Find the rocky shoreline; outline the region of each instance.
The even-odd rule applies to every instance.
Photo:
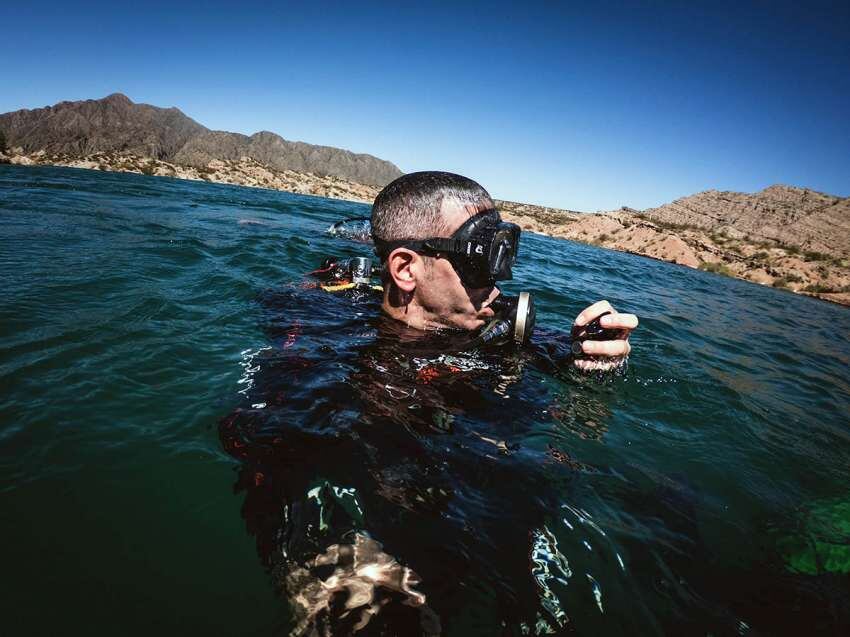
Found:
[[[79,157],[63,154],[51,154],[44,151],[27,154],[13,152],[7,156],[0,153],[0,162],[22,165],[51,165],[117,172],[126,172],[149,175],[280,190],[296,193],[361,202],[371,203],[380,189],[374,186],[365,185],[334,176],[324,176],[287,170],[277,170],[269,168],[250,158],[243,158],[239,161],[225,160],[212,160],[204,167],[197,168],[125,153],[101,152]]]
[[[701,227],[699,214],[689,223],[675,223],[668,218],[683,219],[681,207],[674,204],[643,212],[625,208],[617,211],[591,214],[505,201],[498,201],[503,217],[520,225],[524,230],[649,257],[779,288],[850,306],[850,257],[842,246],[814,241],[810,245],[823,246],[822,251],[794,244],[759,233],[741,231],[740,224],[724,224],[712,218],[709,227]],[[8,155],[0,154],[0,162],[22,165],[55,165],[106,171],[116,171],[273,189],[371,204],[380,188],[332,176],[272,169],[250,158],[235,160],[212,160],[204,167],[190,167],[126,153],[102,152],[79,157],[42,151],[28,154],[13,149]],[[806,190],[773,186],[787,191],[770,195],[813,199]],[[832,199],[840,206],[848,200]]]
[[[559,215],[550,210],[541,217],[533,214],[505,215],[526,230],[644,256],[811,296],[850,307],[850,259],[844,255],[808,250],[792,245],[727,229],[713,232],[695,226],[659,221],[642,212],[628,210],[590,214],[564,211]]]

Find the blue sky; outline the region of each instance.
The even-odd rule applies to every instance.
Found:
[[[207,127],[247,133],[270,129],[288,139],[341,147],[391,160],[404,171],[446,169],[478,179],[495,197],[587,211],[606,210],[626,205],[642,209],[706,189],[754,191],[775,183],[788,183],[844,196],[850,195],[850,6],[846,3],[790,5],[773,2],[751,4],[712,2],[696,7],[681,3],[462,3],[329,3],[305,8],[304,3],[278,3],[273,7],[243,3],[159,3],[146,1],[117,8],[117,3],[2,3],[0,10],[0,112],[122,92],[135,101],[177,107]]]

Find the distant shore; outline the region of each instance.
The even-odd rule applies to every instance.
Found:
[[[282,171],[267,168],[255,160],[246,158],[239,161],[212,160],[206,167],[200,168],[179,165],[155,159],[120,153],[102,152],[80,157],[61,154],[51,154],[41,151],[32,154],[14,153],[7,155],[0,154],[0,162],[5,158],[8,163],[20,165],[53,165],[116,172],[123,172],[245,186],[265,188],[359,202],[371,203],[380,188],[357,183],[333,176],[323,176],[286,170]]]
[[[850,306],[850,260],[839,255],[803,251],[793,246],[753,238],[738,232],[714,233],[698,227],[659,222],[640,212],[626,209],[603,213],[583,213],[499,200],[498,205],[505,219],[520,225],[524,230],[649,257],[693,268],[697,268]],[[105,171],[125,172],[272,189],[370,204],[381,189],[337,177],[271,169],[248,157],[235,161],[212,160],[205,168],[194,168],[130,154],[103,152],[81,157],[40,152],[29,154],[11,152],[0,155],[0,162],[21,165],[54,165]]]
[[[525,230],[643,256],[807,295],[850,307],[850,260],[840,255],[802,250],[798,247],[730,231],[713,232],[693,226],[667,223],[653,219],[641,212],[625,210],[601,213],[558,212],[550,209],[543,214],[537,214],[533,211],[510,215],[511,205],[502,205],[503,215],[519,225]]]

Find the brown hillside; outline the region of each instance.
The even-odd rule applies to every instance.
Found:
[[[382,186],[403,173],[391,163],[366,154],[356,154],[343,149],[288,141],[273,133],[262,131],[251,136],[210,130],[188,117],[177,108],[165,108],[135,103],[125,96],[117,93],[102,99],[60,103],[40,109],[14,111],[0,115],[0,131],[4,134],[7,146],[26,155],[40,152],[83,159],[96,153],[117,153],[150,158],[175,164],[201,168],[216,160],[230,161],[253,160],[279,171],[290,170],[324,176],[334,176],[364,184]]]
[[[850,204],[846,199],[792,186],[774,185],[756,193],[721,192],[712,190],[689,196],[642,212],[650,221],[696,227],[715,233],[723,232],[737,238],[748,236],[754,239],[771,240],[805,250],[823,252],[850,258]]]

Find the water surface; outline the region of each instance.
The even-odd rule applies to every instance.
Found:
[[[328,254],[359,254],[364,247],[324,233],[332,221],[369,212],[363,205],[256,189],[60,168],[0,167],[0,516],[5,585],[0,608],[10,634],[53,634],[70,629],[96,634],[286,634],[293,618],[257,548],[236,482],[245,465],[222,442],[219,423],[251,400],[245,391],[265,352],[284,349],[286,317],[271,317],[262,300],[302,280]],[[847,496],[850,396],[850,314],[847,309],[790,293],[571,242],[527,235],[510,290],[534,291],[540,327],[565,330],[582,307],[601,297],[641,317],[628,375],[604,384],[527,369],[509,399],[494,393],[481,399],[481,406],[504,401],[504,414],[518,414],[505,439],[517,449],[508,455],[491,454],[515,483],[474,481],[457,466],[456,484],[469,486],[451,504],[470,521],[467,537],[500,537],[486,527],[522,530],[524,542],[473,551],[466,599],[473,600],[463,613],[455,608],[442,622],[449,634],[487,634],[498,590],[513,589],[526,613],[513,628],[535,631],[534,616],[549,626],[593,634],[697,632],[719,634],[833,633],[848,629]],[[389,536],[394,558],[415,571],[427,571],[421,549]],[[473,425],[460,417],[454,440],[471,440]],[[502,431],[498,414],[474,432]],[[496,501],[502,504],[505,525],[488,516]],[[386,511],[378,510],[374,528],[391,528]],[[461,535],[442,538],[448,547],[464,545]]]

